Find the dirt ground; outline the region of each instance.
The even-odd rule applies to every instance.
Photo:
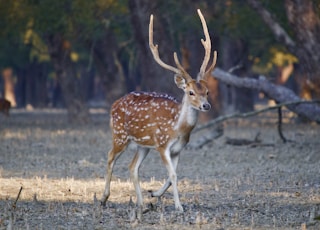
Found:
[[[8,119],[0,113],[0,229],[126,229],[130,228],[145,229],[189,229],[193,228],[204,229],[320,229],[320,161],[320,126],[315,124],[295,124],[288,114],[282,131],[291,142],[283,143],[278,136],[276,124],[272,115],[263,114],[254,118],[224,122],[224,135],[199,149],[184,149],[177,169],[180,197],[185,213],[175,213],[171,188],[160,200],[150,197],[147,191],[151,189],[157,190],[165,181],[167,173],[157,152],[151,151],[140,169],[140,176],[147,212],[141,214],[130,201],[130,197],[135,201],[135,191],[129,179],[128,165],[133,157],[134,147],[130,147],[120,158],[115,166],[111,189],[111,195],[106,207],[101,207],[99,203],[103,190],[106,165],[106,154],[110,147],[111,139],[108,124],[108,113],[103,110],[96,109],[91,111],[93,124],[80,126],[70,124],[67,120],[65,110],[41,110],[29,111],[19,109],[11,111],[11,115]],[[226,144],[226,138],[243,138],[253,140],[259,131],[261,143],[238,146]],[[206,132],[195,133],[191,138],[193,141]],[[16,202],[21,186],[21,194]]]

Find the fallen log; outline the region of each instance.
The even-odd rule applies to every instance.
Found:
[[[274,100],[278,103],[281,103],[297,101],[303,100],[298,96],[290,89],[286,87],[274,84],[270,82],[264,77],[260,77],[259,79],[247,78],[240,78],[228,72],[222,70],[216,67],[212,74],[216,79],[226,84],[241,88],[248,88],[257,90],[262,92],[269,98]],[[316,103],[299,103],[295,104],[290,104],[285,106],[290,110],[300,116],[308,119],[315,122],[320,123],[320,106]]]

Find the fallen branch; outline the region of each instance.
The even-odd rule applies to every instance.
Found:
[[[14,223],[15,219],[14,216],[14,212],[16,208],[16,205],[20,197],[23,187],[21,186],[17,196],[10,209],[9,210],[9,222],[6,229],[9,230],[13,230],[14,228]]]
[[[190,141],[187,146],[188,149],[197,149],[201,148],[213,140],[218,138],[222,136],[224,132],[223,127],[224,126],[219,126],[214,129],[211,130],[204,135],[196,139]]]
[[[278,132],[280,137],[284,144],[285,142],[286,144],[287,140],[284,136],[282,130],[282,107],[279,107],[278,110]]]
[[[248,145],[260,144],[261,142],[260,136],[260,132],[258,132],[256,136],[253,140],[238,138],[232,138],[226,137],[226,141],[225,142],[226,144],[239,146]]]
[[[15,209],[16,207],[17,202],[21,194],[23,187],[21,186],[16,199],[12,205],[12,208]]]
[[[300,101],[295,101],[280,103],[274,106],[267,107],[262,109],[245,113],[237,113],[221,116],[217,117],[219,118],[214,119],[203,125],[201,125],[195,128],[193,132],[197,132],[210,127],[216,124],[224,121],[229,119],[236,118],[246,118],[252,116],[271,110],[280,108],[284,106],[296,105],[300,104],[319,103],[320,101],[320,100],[314,100],[310,101],[302,100],[298,100]]]
[[[248,88],[257,90],[262,92],[271,99],[275,100],[277,103],[281,104],[285,103],[289,101],[293,102],[302,101],[302,99],[293,92],[293,91],[286,87],[274,84],[270,82],[263,77],[258,78],[260,79],[246,78],[241,78],[231,74],[218,68],[213,71],[213,76],[220,81],[226,84],[241,88]],[[313,102],[311,103],[294,103],[286,105],[289,110],[295,113],[312,121],[316,121],[316,122],[320,123],[320,106]]]

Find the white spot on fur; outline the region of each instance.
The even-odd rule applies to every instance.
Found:
[[[152,138],[149,136],[145,136],[140,139],[144,140],[148,140]]]

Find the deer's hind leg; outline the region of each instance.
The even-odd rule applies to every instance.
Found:
[[[139,169],[141,165],[141,164],[147,155],[149,153],[150,149],[142,147],[139,146],[135,155],[132,161],[129,166],[130,173],[131,179],[134,185],[136,193],[137,199],[137,205],[141,207],[143,206],[143,199],[139,182]]]
[[[110,186],[112,175],[114,165],[116,161],[125,150],[129,143],[128,142],[124,142],[120,144],[116,143],[115,139],[114,137],[113,145],[112,149],[108,152],[108,156],[106,173],[105,180],[106,182],[104,191],[103,196],[101,201],[101,205],[105,206],[106,202],[110,195]]]

